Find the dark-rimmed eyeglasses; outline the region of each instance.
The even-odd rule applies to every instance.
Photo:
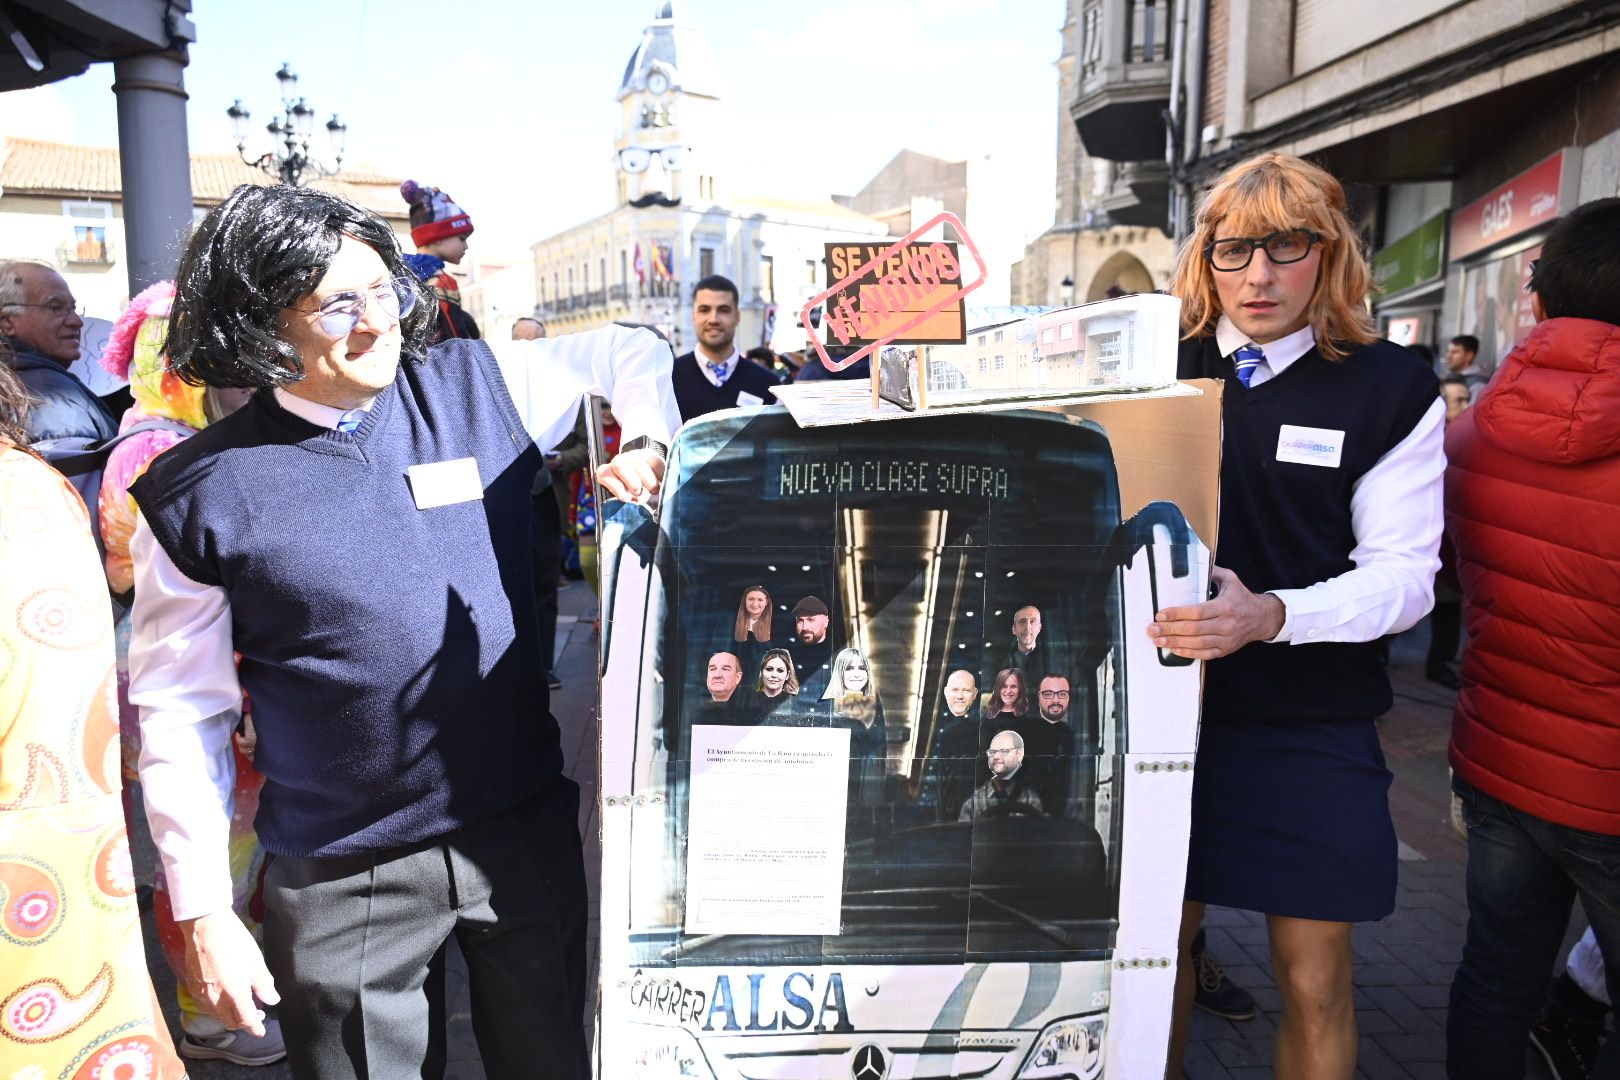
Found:
[[[1321,241],[1321,237],[1309,229],[1281,230],[1260,238],[1217,238],[1205,246],[1205,257],[1216,271],[1234,272],[1248,268],[1256,249],[1264,249],[1269,260],[1278,266],[1298,262],[1306,258],[1313,246]]]
[[[85,306],[80,303],[70,303],[60,300],[53,300],[45,303],[20,303],[3,305],[4,308],[16,307],[21,308],[35,308],[44,309],[50,318],[59,320],[64,319],[71,315],[75,315],[81,318],[85,317]]]
[[[334,294],[325,300],[317,311],[310,313],[316,316],[316,323],[324,334],[334,339],[340,339],[349,335],[364,317],[369,305],[374,302],[385,316],[396,322],[408,315],[414,308],[417,298],[417,288],[414,281],[401,277],[366,291],[345,291]]]
[[[641,174],[647,172],[654,158],[660,159],[665,170],[671,172],[680,171],[684,165],[685,145],[671,145],[662,147],[627,147],[619,151],[618,158],[621,169],[630,174]]]
[[[1061,699],[1068,699],[1071,695],[1071,691],[1067,690],[1039,690],[1039,696],[1043,699],[1050,699],[1054,700]]]

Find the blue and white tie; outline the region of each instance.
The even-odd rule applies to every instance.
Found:
[[[1263,351],[1258,345],[1248,343],[1238,348],[1233,355],[1237,377],[1245,387],[1250,386],[1254,373],[1265,358]]]
[[[717,362],[709,361],[707,365],[711,372],[713,381],[718,385],[725,383],[730,363],[729,361]]]
[[[366,415],[365,410],[357,409],[346,412],[340,417],[336,427],[336,431],[348,433],[355,431],[360,425]]]

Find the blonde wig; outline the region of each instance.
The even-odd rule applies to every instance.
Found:
[[[1259,237],[1287,229],[1308,229],[1320,238],[1321,260],[1315,289],[1306,311],[1321,354],[1329,360],[1342,360],[1353,346],[1372,342],[1377,336],[1366,301],[1373,280],[1360,240],[1348,216],[1346,196],[1340,182],[1320,167],[1294,156],[1269,152],[1243,162],[1228,171],[1200,203],[1193,230],[1180,249],[1170,291],[1182,301],[1181,324],[1184,339],[1210,335],[1222,313],[1206,251],[1212,241],[1232,237]]]

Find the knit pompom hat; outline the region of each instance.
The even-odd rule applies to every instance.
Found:
[[[449,196],[438,188],[421,186],[416,181],[408,179],[401,184],[399,193],[410,206],[411,237],[415,245],[422,246],[454,236],[468,236],[474,231],[470,218]]]
[[[100,359],[102,366],[117,378],[127,379],[138,408],[148,416],[173,419],[198,429],[207,425],[204,403],[205,387],[187,384],[169,371],[163,350],[175,292],[174,281],[161,281],[149,287],[136,296],[114,325]]]

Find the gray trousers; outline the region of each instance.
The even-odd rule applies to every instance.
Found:
[[[386,1080],[442,1077],[446,1063],[444,960],[449,936],[455,934],[469,969],[473,1026],[486,1074],[492,1079],[545,1077],[549,1080],[585,1080],[590,1071],[583,1030],[587,896],[577,821],[579,788],[561,777],[532,798],[496,816],[426,842],[370,855],[330,859],[272,858],[266,873],[265,953],[282,998],[279,1012],[293,1077],[303,1080]]]

